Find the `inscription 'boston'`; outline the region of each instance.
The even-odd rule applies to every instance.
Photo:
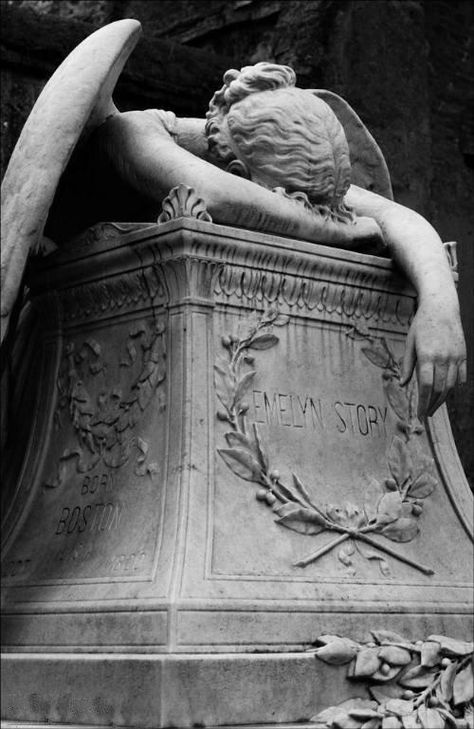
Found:
[[[339,401],[329,402],[308,394],[285,393],[277,391],[268,391],[253,390],[253,397],[254,419],[256,423],[262,423],[298,429],[323,430],[330,430],[343,434],[367,437],[383,437],[387,435],[385,423],[387,415],[387,407],[373,404],[352,402],[343,400]]]

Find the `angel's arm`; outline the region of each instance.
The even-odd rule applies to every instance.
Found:
[[[101,128],[100,134],[108,159],[121,179],[150,200],[160,201],[170,189],[180,184],[185,184],[194,188],[204,200],[208,210],[215,222],[318,242],[346,247],[356,247],[361,239],[380,238],[380,231],[374,220],[369,218],[359,218],[353,223],[342,223],[306,209],[299,203],[276,194],[248,180],[231,174],[217,167],[178,145],[165,129],[160,115],[152,110],[122,113],[110,118]]]
[[[445,399],[450,389],[458,382],[463,383],[466,379],[466,349],[461,325],[458,299],[452,276],[440,238],[431,225],[419,214],[387,199],[352,185],[345,200],[358,214],[372,216],[380,226],[385,241],[394,260],[403,270],[418,293],[418,308],[408,334],[403,365],[402,385],[409,381],[416,366],[419,389],[419,416],[432,415]]]

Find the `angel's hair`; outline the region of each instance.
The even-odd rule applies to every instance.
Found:
[[[344,220],[349,216],[342,202],[350,183],[350,170],[349,151],[343,128],[330,107],[314,94],[295,87],[296,78],[292,68],[263,62],[238,70],[231,69],[224,76],[224,86],[214,94],[207,113],[206,132],[210,151],[220,163],[228,166],[239,157],[243,161],[251,174],[268,187],[280,187],[290,194],[304,192],[312,206],[323,207]]]

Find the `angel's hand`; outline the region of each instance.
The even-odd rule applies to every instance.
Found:
[[[418,405],[418,417],[431,416],[445,400],[449,392],[457,384],[463,384],[466,380],[466,348],[458,310],[453,307],[443,307],[432,300],[427,303],[420,302],[417,312],[412,323],[407,337],[405,354],[403,359],[401,385],[406,385],[410,379],[416,366],[419,396]]]

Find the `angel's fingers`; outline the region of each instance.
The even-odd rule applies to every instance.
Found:
[[[431,362],[427,362],[422,364],[419,363],[417,369],[417,374],[419,394],[418,403],[418,416],[420,419],[426,415],[431,401],[433,388],[433,379],[434,375],[433,370],[433,366]]]
[[[405,386],[412,376],[416,362],[416,355],[414,337],[410,329],[407,336],[405,350],[402,363],[402,369],[400,383],[401,386]]]
[[[467,380],[467,364],[465,358],[459,365],[457,373],[457,384],[465,384]]]
[[[434,394],[433,399],[427,416],[432,416],[437,409],[442,405],[451,389],[455,386],[457,377],[458,369],[456,363],[450,363],[447,372],[445,368],[441,368],[438,375],[435,373]],[[439,386],[438,396],[435,398],[436,391]],[[439,385],[436,381],[438,376]]]

